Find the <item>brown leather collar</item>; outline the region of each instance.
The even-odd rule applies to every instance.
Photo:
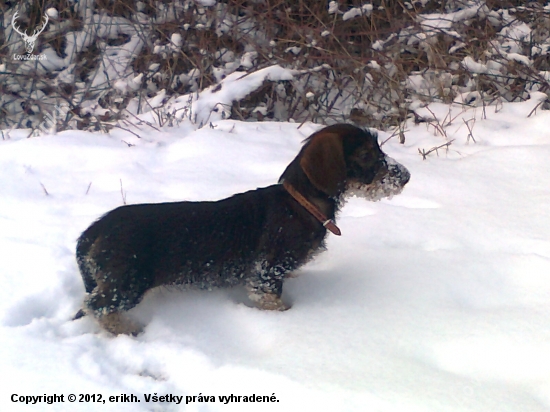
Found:
[[[335,235],[340,236],[341,232],[333,220],[327,218],[315,205],[310,202],[293,187],[289,182],[283,181],[283,186],[292,197],[309,212],[330,231]]]

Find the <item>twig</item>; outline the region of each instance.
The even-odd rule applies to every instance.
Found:
[[[161,131],[151,123],[142,119],[140,119],[134,114],[125,108],[124,110],[133,117],[139,121],[137,122],[143,123],[159,132]],[[127,122],[129,123],[133,125],[131,122]],[[134,127],[136,127],[135,124]]]
[[[439,155],[439,154],[438,150],[444,147],[448,148],[452,143],[454,140],[454,139],[441,145],[436,147],[434,147],[427,151],[427,153],[423,148],[421,151],[420,147],[418,150],[421,155],[422,155],[424,161],[425,159],[426,161],[427,156],[434,151]]]
[[[528,115],[527,118],[531,117],[532,114],[536,112],[537,108],[542,105],[545,101],[546,100],[541,100],[531,111]]]
[[[428,120],[428,125],[430,125],[438,132],[447,139],[447,135],[441,123],[437,118],[433,111],[428,107],[430,106],[426,106],[426,108],[430,113],[433,117],[435,121],[436,122]]]
[[[127,204],[126,201],[126,194],[123,189],[122,182],[121,178],[120,181],[120,186],[121,194],[124,206],[125,205]]]
[[[49,196],[49,194],[47,190],[42,182],[39,182],[46,196]]]
[[[403,144],[405,141],[404,130],[403,131],[401,127],[399,127],[386,139],[381,143],[380,142],[380,147],[381,147],[387,142],[394,137],[398,135],[399,135],[399,139],[401,144]]]
[[[474,127],[476,119],[474,118],[471,119],[467,121],[463,118],[463,119],[462,119],[468,129],[469,133],[467,137],[467,143],[468,143],[470,138],[475,142],[473,143],[477,143],[473,135],[473,125],[471,128],[468,121],[473,120]]]
[[[122,127],[118,125],[114,125],[114,127],[116,127],[120,129],[124,130],[131,133],[137,137],[141,139],[141,136],[140,136],[136,133],[126,128]]]

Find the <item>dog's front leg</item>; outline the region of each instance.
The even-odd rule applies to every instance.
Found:
[[[267,268],[263,267],[259,270],[256,275],[249,279],[246,286],[249,299],[254,302],[259,309],[268,310],[274,310],[283,311],[288,309],[291,307],[284,304],[281,298],[283,285],[283,281],[286,271],[281,266],[277,266]]]

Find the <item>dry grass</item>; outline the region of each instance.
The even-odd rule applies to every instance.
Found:
[[[99,31],[89,32],[94,38],[90,45],[74,55],[72,79],[60,79],[59,72],[43,71],[37,66],[21,70],[21,62],[13,61],[10,54],[20,40],[8,27],[0,27],[0,106],[0,127],[37,127],[54,104],[65,103],[69,108],[66,118],[59,120],[58,130],[70,128],[106,130],[124,117],[124,110],[132,99],[143,101],[164,89],[168,96],[196,92],[218,82],[221,76],[235,70],[252,71],[274,64],[300,69],[323,68],[286,82],[267,83],[244,99],[233,104],[230,116],[236,119],[313,121],[327,123],[345,120],[384,129],[399,125],[411,115],[409,105],[414,100],[452,102],[460,95],[469,91],[479,93],[485,105],[500,99],[509,101],[526,99],[531,90],[548,91],[548,81],[542,72],[550,70],[550,61],[546,51],[534,54],[535,47],[543,48],[550,32],[550,16],[542,9],[543,2],[503,1],[487,0],[485,10],[504,10],[508,19],[487,18],[487,13],[482,11],[448,30],[435,29],[428,32],[420,23],[419,15],[460,10],[465,1],[432,1],[414,2],[377,0],[363,15],[344,21],[341,13],[362,5],[360,0],[338,1],[340,13],[330,13],[326,3],[315,0],[266,0],[262,2],[239,0],[220,1],[213,7],[203,7],[192,1],[163,1],[97,0],[93,12],[100,15],[125,17],[143,42],[143,48],[129,63],[134,75],[142,74],[140,88],[123,92],[110,84],[94,87],[90,76],[101,63],[106,46],[125,45],[131,37],[126,34],[107,36]],[[50,46],[60,57],[65,57],[68,34],[85,28],[86,20],[73,3],[65,0],[54,0],[46,3],[59,11],[59,17],[40,39],[39,52]],[[527,65],[499,52],[506,40],[503,30],[523,22],[531,28],[530,38],[510,39],[531,62]],[[16,5],[28,19],[24,24],[31,28],[46,11],[45,0],[0,6],[3,13],[12,15]],[[485,73],[473,73],[462,64],[467,56],[482,65],[492,60],[500,65],[499,70]],[[410,75],[425,79],[428,86],[425,90],[411,85]],[[181,48],[171,42],[174,33],[182,37]],[[103,110],[86,111],[91,101]]]

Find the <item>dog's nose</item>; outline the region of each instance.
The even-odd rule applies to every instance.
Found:
[[[410,173],[407,168],[402,165],[399,165],[401,169],[401,173],[400,171],[401,176],[401,180],[403,185],[407,184],[409,182],[410,178]]]
[[[396,161],[392,158],[386,155],[385,160],[389,174],[396,177],[399,182],[403,186],[409,182],[410,178],[410,173],[406,167]]]

